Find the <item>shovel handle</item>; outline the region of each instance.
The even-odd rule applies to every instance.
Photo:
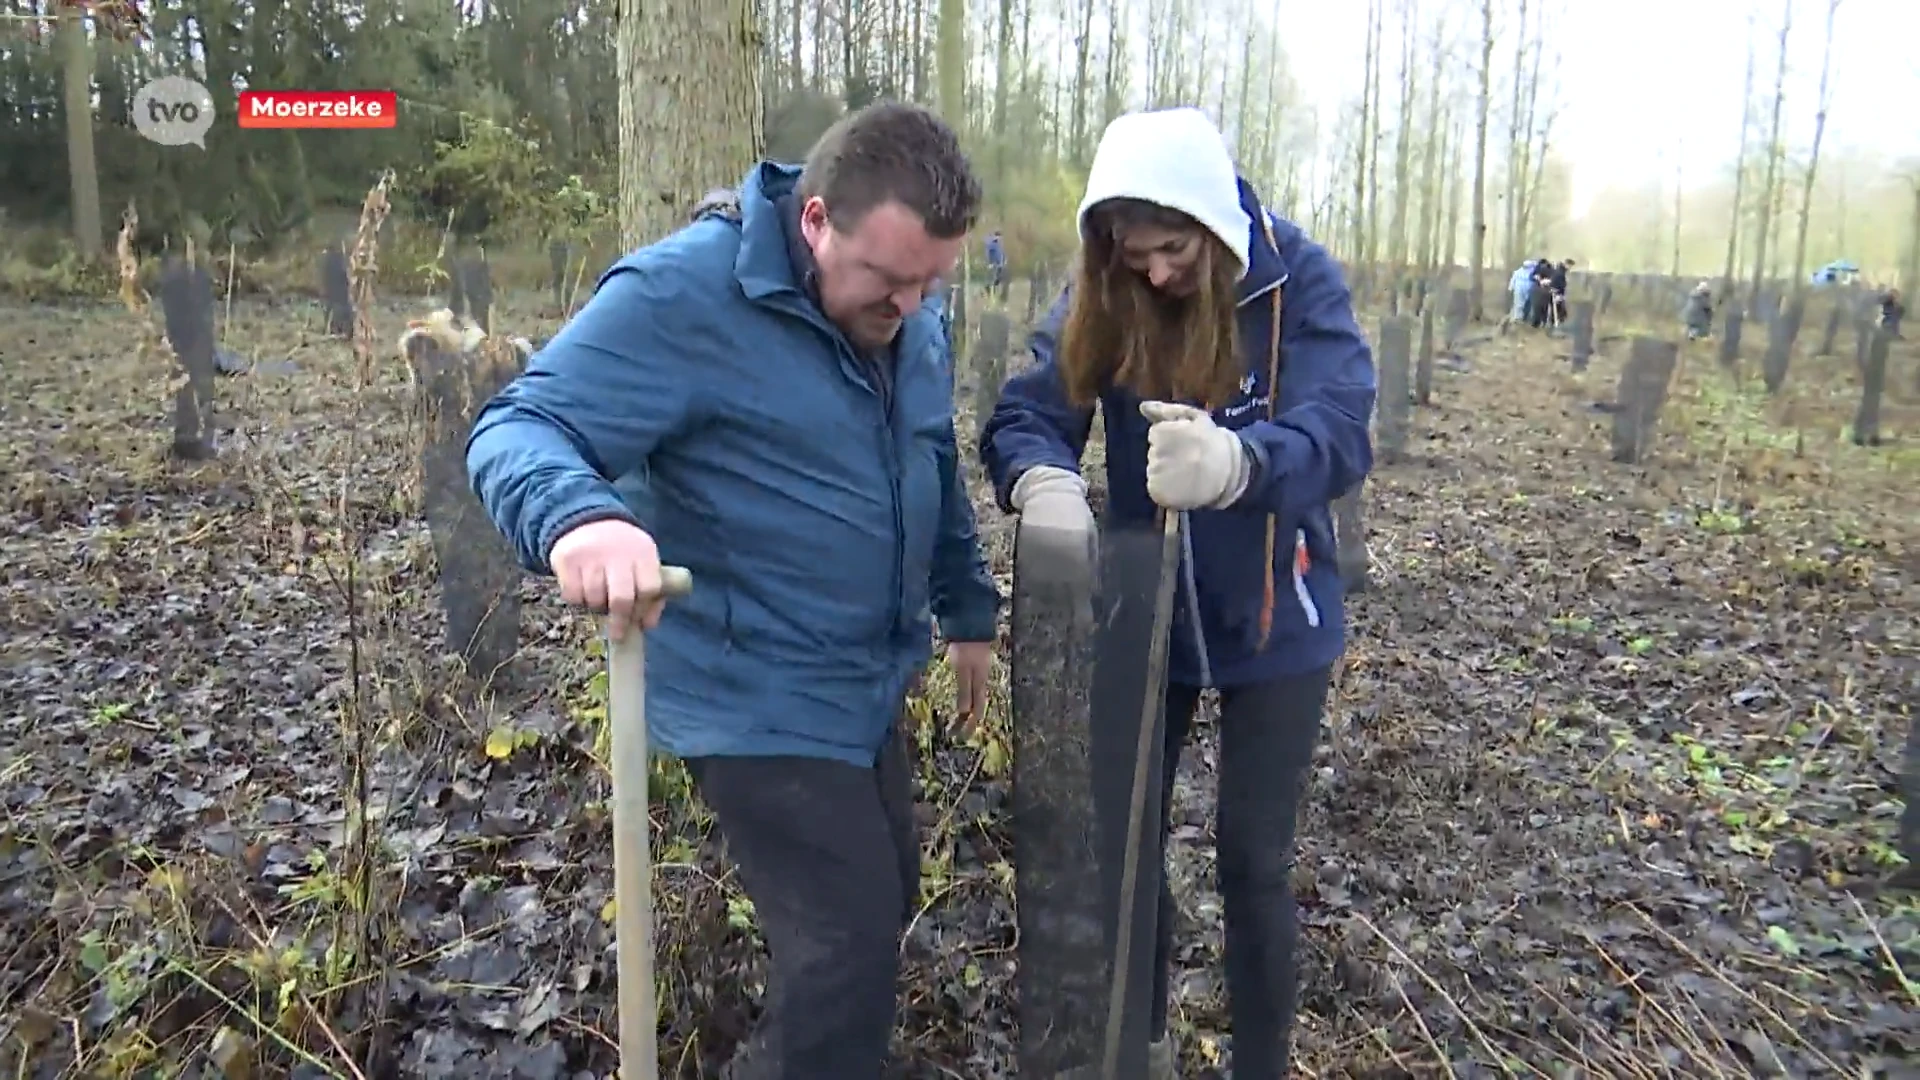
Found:
[[[623,1080],[658,1080],[657,1021],[653,961],[648,744],[645,710],[645,634],[635,627],[620,640],[608,642],[608,719],[611,730],[616,922],[621,1068]],[[683,597],[692,591],[692,574],[684,567],[662,566],[662,597]]]

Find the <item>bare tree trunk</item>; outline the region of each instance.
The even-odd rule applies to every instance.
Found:
[[[1450,192],[1444,234],[1443,265],[1449,274],[1457,263],[1457,245],[1461,212],[1461,187],[1465,134],[1456,124],[1449,128],[1449,140],[1451,147],[1448,170]]]
[[[87,260],[100,258],[104,239],[93,125],[93,57],[84,16],[78,7],[62,8],[56,30],[62,66],[71,202],[71,223],[77,252]]]
[[[1728,238],[1721,282],[1722,290],[1731,298],[1741,225],[1749,141],[1752,125],[1752,95],[1755,72],[1755,50],[1753,40],[1753,19],[1749,14],[1747,42],[1747,58],[1743,87],[1742,127],[1735,165],[1735,181]]]
[[[1482,0],[1482,44],[1479,71],[1478,110],[1476,125],[1476,143],[1472,201],[1472,230],[1470,238],[1471,270],[1469,292],[1469,303],[1472,320],[1483,320],[1483,278],[1487,224],[1486,219],[1486,158],[1491,98],[1491,61],[1494,45],[1494,19],[1493,0]]]
[[[1388,256],[1398,275],[1408,263],[1409,249],[1408,236],[1411,189],[1412,117],[1415,108],[1417,81],[1415,70],[1415,21],[1413,3],[1407,2],[1401,5],[1402,30],[1401,77],[1402,86],[1396,121],[1397,129],[1393,189],[1393,203]]]
[[[824,4],[814,4],[814,75],[811,82],[817,92],[825,92],[828,84],[828,6]]]
[[[1101,124],[1102,131],[1121,113],[1122,99],[1120,76],[1127,68],[1127,57],[1121,56],[1121,29],[1129,15],[1123,0],[1118,0],[1107,13],[1108,23],[1107,48],[1105,63]]]
[[[929,98],[928,82],[925,13],[925,0],[910,0],[910,39],[912,43],[911,72],[912,100],[924,104]]]
[[[1528,0],[1519,0],[1514,45],[1512,97],[1509,116],[1506,179],[1504,249],[1503,267],[1515,266],[1523,257],[1520,253],[1524,246],[1520,234],[1524,227],[1520,219],[1521,192],[1527,181],[1526,146],[1531,141],[1531,133],[1524,125],[1523,97],[1529,6]]]
[[[1381,236],[1379,208],[1380,180],[1380,149],[1383,132],[1381,85],[1385,33],[1384,20],[1384,0],[1374,0],[1376,32],[1373,39],[1370,89],[1372,122],[1367,151],[1368,179],[1366,214],[1368,225],[1364,263],[1372,270],[1378,266]]]
[[[1442,213],[1446,143],[1442,120],[1441,104],[1444,87],[1444,13],[1434,29],[1432,73],[1433,77],[1429,89],[1422,156],[1421,211],[1418,228],[1419,262],[1424,275],[1431,276],[1437,257],[1435,235]]]
[[[1909,302],[1916,292],[1920,292],[1920,175],[1910,178],[1913,198],[1905,263],[1902,270],[1901,285],[1902,297]]]
[[[958,130],[963,130],[965,117],[966,64],[965,25],[966,7],[965,0],[939,0],[936,47],[938,86],[938,109],[948,123]]]
[[[1530,171],[1531,179],[1524,183],[1520,193],[1516,224],[1521,253],[1511,261],[1510,265],[1526,257],[1524,251],[1530,244],[1534,210],[1537,206],[1554,116],[1550,114],[1544,122],[1536,125],[1540,79],[1546,35],[1546,11],[1539,11],[1535,20],[1532,47],[1532,63],[1526,77],[1526,89],[1520,151],[1524,174]],[[1537,152],[1534,145],[1536,136],[1539,142]]]
[[[1032,62],[1031,37],[1033,10],[1032,0],[1024,0],[1021,6],[1021,22],[1018,66],[1020,73],[1020,101],[1026,102],[1031,100],[1032,82]],[[1030,111],[1024,111],[1017,126],[1023,146],[1031,144],[1034,128]]]
[[[1678,278],[1681,273],[1681,252],[1682,218],[1684,187],[1684,158],[1676,161],[1673,211],[1674,215],[1671,245],[1671,277]]]
[[[1540,125],[1537,153],[1529,147],[1527,153],[1531,160],[1531,176],[1520,195],[1521,208],[1518,217],[1520,233],[1523,243],[1530,239],[1533,222],[1533,213],[1538,204],[1543,185],[1552,129],[1556,117],[1551,112]]]
[[[619,75],[619,205],[622,242],[629,250],[657,240],[681,225],[695,201],[712,186],[736,183],[758,157],[764,125],[759,79],[760,33],[754,0],[617,0],[616,52]]]
[[[1353,232],[1351,255],[1357,274],[1371,274],[1366,266],[1365,252],[1372,224],[1365,216],[1369,164],[1367,154],[1371,142],[1369,135],[1373,121],[1371,98],[1374,66],[1377,62],[1378,8],[1376,0],[1368,0],[1368,8],[1362,89],[1358,130],[1355,136],[1355,170],[1353,180],[1353,203],[1350,216]]]
[[[1257,167],[1264,152],[1260,139],[1255,137],[1252,83],[1256,34],[1244,33],[1242,37],[1242,52],[1240,65],[1237,108],[1237,141],[1243,161],[1250,170]],[[1252,0],[1242,0],[1238,13],[1248,28],[1256,25]],[[1223,86],[1222,120],[1226,116],[1224,84]],[[1267,189],[1266,177],[1262,176],[1262,188]],[[1267,197],[1271,198],[1275,193],[1266,189]]]
[[[1013,0],[1000,0],[992,123],[998,136],[994,141],[995,177],[993,200],[1001,215],[1005,215],[1008,184],[1007,159],[1011,131],[1008,110],[1012,37]]]
[[[1782,155],[1780,135],[1784,102],[1784,83],[1788,60],[1787,49],[1792,20],[1793,0],[1784,0],[1782,21],[1778,39],[1778,58],[1771,123],[1767,146],[1767,166],[1753,264],[1753,271],[1748,298],[1749,309],[1756,306],[1766,278],[1768,242],[1774,223],[1774,202],[1778,198],[1779,172]]]
[[[788,31],[790,39],[788,43],[788,78],[791,89],[796,91],[803,87],[805,74],[802,57],[803,19],[804,0],[789,0],[790,6],[787,11],[789,19]]]
[[[1835,17],[1841,0],[1828,0],[1821,72],[1817,92],[1817,111],[1808,164],[1805,173],[1792,271],[1793,288],[1796,294],[1804,290],[1806,275],[1806,255],[1811,214],[1821,150],[1830,101],[1829,87],[1830,65]]]
[[[1082,0],[1077,41],[1078,45],[1075,69],[1072,108],[1072,124],[1070,141],[1071,159],[1077,167],[1084,167],[1089,157],[1088,113],[1089,71],[1091,52],[1091,32],[1095,5],[1094,0]]]

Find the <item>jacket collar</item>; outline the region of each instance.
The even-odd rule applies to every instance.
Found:
[[[760,300],[780,293],[793,293],[804,298],[807,292],[805,276],[812,268],[795,264],[793,232],[785,218],[800,174],[800,168],[764,161],[751,170],[740,186],[742,225],[742,240],[734,266],[735,275],[748,299]]]
[[[1258,195],[1244,178],[1238,178],[1238,184],[1241,206],[1247,215],[1250,225],[1249,263],[1247,272],[1239,283],[1238,304],[1243,306],[1284,284],[1289,276],[1288,267],[1274,243],[1269,242],[1267,228],[1262,224],[1271,220]]]

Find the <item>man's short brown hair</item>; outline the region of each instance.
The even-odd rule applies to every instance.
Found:
[[[982,197],[981,187],[953,129],[930,109],[906,103],[879,103],[836,121],[822,136],[807,157],[797,189],[802,199],[821,197],[837,229],[854,229],[868,212],[889,201],[897,201],[921,217],[929,235],[945,240],[964,235],[974,225]]]

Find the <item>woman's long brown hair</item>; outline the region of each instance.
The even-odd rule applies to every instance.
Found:
[[[1122,386],[1146,400],[1193,401],[1212,409],[1232,399],[1245,372],[1237,342],[1236,311],[1239,268],[1233,253],[1210,231],[1186,213],[1141,200],[1121,198],[1099,202],[1087,213],[1068,311],[1055,356],[1072,403],[1087,408],[1110,386]],[[1126,266],[1120,241],[1128,229],[1140,226],[1199,230],[1198,289],[1188,297],[1170,297],[1155,289],[1144,275]]]

